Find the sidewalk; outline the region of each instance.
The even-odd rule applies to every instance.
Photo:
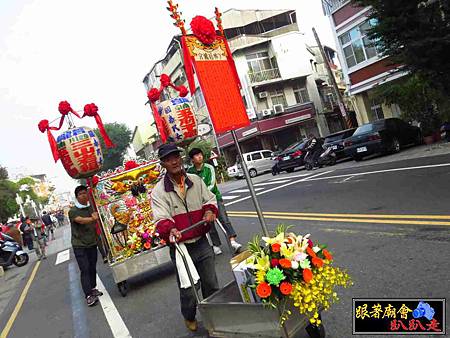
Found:
[[[37,259],[36,253],[34,251],[30,252],[26,249],[25,250],[29,255],[29,260],[28,264],[22,267],[10,266],[4,272],[4,276],[0,278],[0,315],[4,312],[11,300],[22,287],[25,282],[30,270],[34,265]],[[47,249],[47,257],[70,247],[70,226],[63,226],[65,227],[60,227],[55,230],[55,240],[49,242]]]

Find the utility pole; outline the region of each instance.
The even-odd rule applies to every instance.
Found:
[[[347,128],[352,128],[353,126],[351,120],[347,114],[344,104],[343,99],[338,87],[333,73],[330,66],[329,62],[317,33],[314,27],[312,29],[314,36],[322,57],[324,61],[325,67],[326,67],[331,84],[334,90],[335,95],[337,99],[340,111],[342,116],[346,122]]]

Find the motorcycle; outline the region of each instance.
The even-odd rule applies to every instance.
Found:
[[[319,167],[319,168],[326,165],[328,166],[332,166],[336,164],[336,155],[333,150],[329,147],[324,147],[323,151],[322,152],[318,157],[315,162],[316,163],[313,163],[312,156],[312,151],[308,151],[304,158],[305,168],[307,170],[313,170],[314,167]]]
[[[0,266],[6,267],[10,266],[14,264],[18,267],[21,267],[27,264],[29,260],[29,257],[27,253],[23,251],[22,247],[11,237],[1,232],[0,247]]]

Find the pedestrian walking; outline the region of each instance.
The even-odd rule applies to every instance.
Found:
[[[51,239],[53,240],[55,239],[54,232],[54,226],[55,228],[54,221],[51,215],[50,215],[45,211],[43,211],[42,221],[44,224],[46,228],[47,232],[47,235],[49,238],[51,233]]]
[[[44,232],[42,230],[42,225],[39,221],[38,219],[34,219],[31,224],[33,242],[36,254],[39,260],[43,259],[47,259],[46,253],[45,236]]]
[[[195,174],[202,178],[208,189],[216,196],[218,209],[218,218],[225,230],[234,253],[238,253],[242,245],[236,241],[237,235],[228,217],[222,196],[217,186],[215,171],[215,168],[211,165],[204,162],[204,155],[201,149],[197,148],[192,148],[189,153],[189,156],[193,164],[188,170],[188,173]],[[220,248],[221,242],[216,227],[212,225],[210,233],[214,248],[215,255],[223,253]]]
[[[215,259],[213,249],[209,244],[206,235],[210,229],[210,224],[214,222],[218,211],[215,195],[209,191],[202,179],[196,175],[186,174],[182,166],[182,159],[180,155],[180,151],[175,144],[164,144],[158,150],[158,156],[167,173],[156,185],[152,193],[152,208],[155,221],[159,235],[170,244],[170,257],[176,267],[177,281],[180,297],[181,312],[184,318],[186,327],[191,331],[197,331],[196,310],[197,303],[190,284],[186,269],[180,255],[174,247],[174,241],[178,242],[185,255],[197,288],[201,287],[202,294],[205,299],[219,289],[215,268]],[[182,234],[180,231],[204,219],[205,224]]]
[[[96,287],[97,241],[96,224],[99,218],[97,213],[95,213],[89,203],[88,191],[86,186],[80,185],[75,190],[75,205],[69,210],[69,218],[71,226],[71,230],[72,236],[71,240],[74,253],[76,259],[80,270],[80,276],[82,288],[86,298],[87,305],[92,306],[98,304],[98,297],[104,295]]]
[[[30,219],[27,215],[23,220],[21,224],[20,229],[22,233],[23,243],[27,246],[30,251],[34,249],[32,236],[31,221]]]

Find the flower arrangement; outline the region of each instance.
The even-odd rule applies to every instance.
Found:
[[[262,302],[274,308],[282,309],[280,320],[282,324],[291,314],[291,310],[285,310],[288,300],[302,314],[308,317],[312,325],[321,325],[319,311],[328,309],[332,303],[338,301],[338,296],[334,290],[336,286],[349,287],[352,283],[350,277],[345,271],[332,266],[333,256],[326,248],[326,246],[315,243],[310,239],[310,234],[302,236],[287,232],[287,227],[281,225],[276,228],[275,237],[261,237],[266,246],[260,247],[260,237],[255,237],[253,241],[249,243],[249,250],[253,253],[247,260],[248,266],[252,269],[255,279],[254,287],[257,295],[261,298]]]

